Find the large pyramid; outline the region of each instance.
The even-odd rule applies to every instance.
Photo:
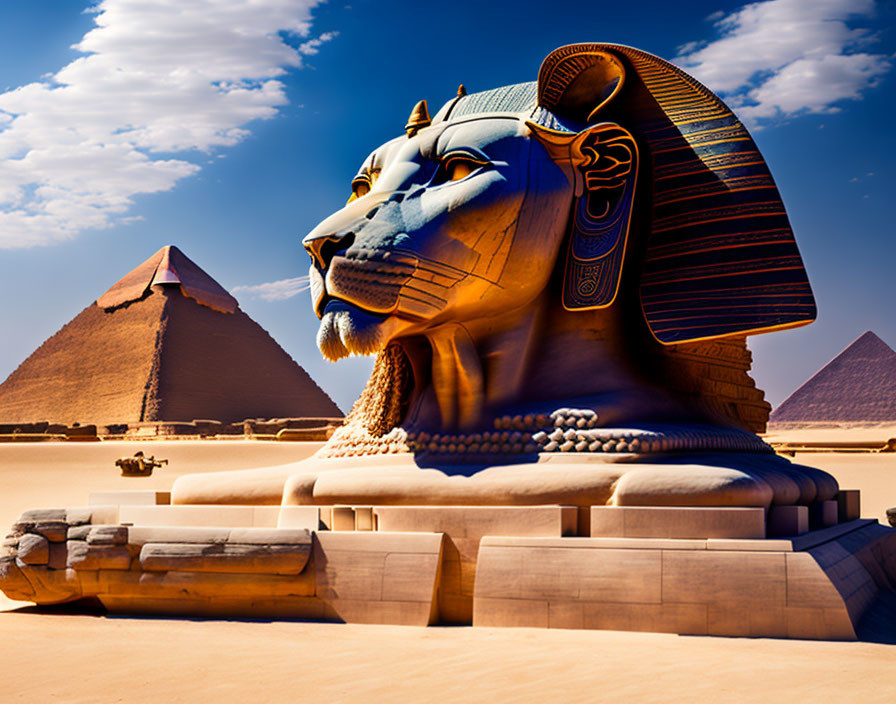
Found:
[[[869,330],[857,339],[795,391],[771,413],[770,421],[775,424],[896,424],[896,352]]]
[[[318,385],[265,331],[239,308],[237,300],[174,246],[166,246],[129,273],[37,349],[0,386],[0,423],[50,422],[92,424],[206,420],[233,422],[251,418],[342,417],[340,410]]]

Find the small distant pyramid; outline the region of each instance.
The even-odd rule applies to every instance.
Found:
[[[251,418],[342,417],[339,408],[271,336],[240,309],[235,298],[175,246],[166,246],[135,268],[44,343],[0,385],[0,423],[39,422],[97,424],[148,422],[181,422],[202,419],[235,422]]]
[[[857,339],[795,391],[770,414],[771,423],[896,423],[896,352],[869,330]]]

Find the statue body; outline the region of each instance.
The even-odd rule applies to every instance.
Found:
[[[313,307],[321,320],[317,341],[324,356],[334,361],[351,354],[377,354],[373,375],[348,418],[319,455],[290,470],[272,470],[265,501],[293,503],[527,503],[769,506],[831,499],[837,483],[826,473],[785,463],[753,434],[765,427],[769,407],[750,377],[745,335],[804,324],[815,318],[814,300],[775,184],[752,140],[733,114],[703,86],[657,57],[625,47],[591,44],[560,48],[545,60],[537,81],[469,95],[463,88],[430,119],[425,100],[415,107],[404,133],[365,157],[353,180],[350,201],[307,235]],[[173,490],[177,502],[240,502],[236,477],[182,477]],[[258,492],[258,472],[246,476]]]

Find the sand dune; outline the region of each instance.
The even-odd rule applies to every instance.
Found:
[[[417,628],[310,623],[147,619],[68,614],[41,614],[8,600],[0,617],[0,659],[6,671],[0,701],[129,702],[355,702],[359,701],[456,702],[733,701],[758,702],[794,700],[892,702],[896,696],[896,645],[686,637],[657,634],[523,629]],[[90,490],[129,488],[166,488],[183,473],[281,464],[306,457],[318,445],[229,441],[216,442],[0,445],[0,524],[9,525],[23,509],[83,504]],[[879,517],[886,505],[896,505],[896,461],[891,455],[797,455],[797,461],[834,471],[845,487],[863,489],[863,515]],[[149,479],[119,478],[113,460],[138,448],[172,462]]]

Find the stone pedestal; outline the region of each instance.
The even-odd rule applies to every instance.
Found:
[[[588,539],[489,537],[482,540],[477,568],[473,623],[477,626],[546,627],[652,631],[685,634],[850,640],[856,639],[855,627],[882,587],[896,575],[896,533],[870,520],[861,520],[795,538],[776,540],[727,539],[595,538]]]
[[[810,514],[817,525],[831,522],[844,505],[853,512],[855,502],[849,496],[808,506],[737,507],[495,506],[246,506],[166,505],[135,499],[116,505],[25,512],[0,549],[0,586],[11,598],[49,604],[95,597],[111,612],[211,617],[288,618],[423,626],[435,623],[656,631],[689,634],[834,639],[855,639],[857,624],[881,590],[896,589],[896,531],[866,518],[807,531]]]

